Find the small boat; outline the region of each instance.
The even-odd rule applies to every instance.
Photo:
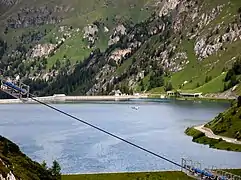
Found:
[[[140,108],[137,106],[134,106],[130,108],[137,110]]]

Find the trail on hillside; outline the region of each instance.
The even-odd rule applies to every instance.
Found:
[[[199,131],[204,133],[206,137],[214,139],[222,139],[227,142],[230,143],[237,144],[241,144],[241,141],[238,141],[237,139],[225,137],[223,136],[215,135],[211,129],[204,127],[204,125],[200,125],[202,126],[198,126],[194,127],[195,129]]]

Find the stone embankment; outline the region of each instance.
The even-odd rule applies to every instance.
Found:
[[[121,101],[133,99],[147,98],[147,96],[145,95],[140,95],[136,96],[132,95],[120,96],[74,96],[56,95],[52,95],[54,96],[40,97],[39,97],[34,98],[42,102],[48,102],[67,102],[86,101]],[[27,99],[25,98],[21,100],[19,99],[0,99],[0,104],[10,104],[27,103],[36,103],[33,99],[29,98]]]

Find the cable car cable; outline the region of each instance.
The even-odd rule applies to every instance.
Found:
[[[72,115],[57,108],[41,101],[35,98],[36,96],[30,93],[27,94],[29,94],[29,98],[38,103],[48,107],[51,109],[56,111],[80,122],[91,127],[111,136],[128,144],[146,152],[166,161],[177,166],[187,170],[190,171],[191,171],[190,169],[185,167],[180,164],[169,159],[165,157],[151,151],[147,149],[129,141],[122,138],[108,131],[96,126],[81,119]],[[17,91],[21,92],[22,90],[22,89],[17,88],[13,86],[10,87],[14,89]]]
[[[82,123],[100,131],[113,137],[126,143],[144,151],[155,156],[164,160],[179,167],[183,168],[189,171],[191,170],[187,168],[178,163],[171,160],[165,157],[151,151],[147,149],[129,141],[122,138],[108,131],[96,126],[81,119],[72,115],[57,108],[41,101],[35,98],[34,98],[32,94],[30,94],[30,98],[36,102],[38,102],[38,103],[48,107],[60,113],[65,115]]]

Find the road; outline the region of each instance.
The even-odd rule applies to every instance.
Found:
[[[225,137],[223,136],[215,135],[211,129],[204,127],[204,125],[200,125],[202,126],[198,126],[194,127],[195,129],[199,131],[204,133],[206,137],[214,139],[220,139],[220,138],[227,142],[235,144],[240,144],[241,146],[241,141],[237,141],[237,139]]]

